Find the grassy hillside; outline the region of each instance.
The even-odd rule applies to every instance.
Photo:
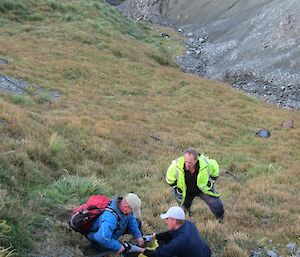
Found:
[[[274,245],[285,255],[286,244],[292,240],[297,240],[300,225],[299,170],[300,162],[299,157],[300,119],[299,112],[280,109],[248,96],[223,84],[198,78],[181,72],[174,63],[175,56],[181,51],[182,39],[170,30],[171,39],[160,38],[160,33],[167,30],[130,21],[101,0],[63,1],[53,0],[8,1],[0,0],[0,57],[9,60],[9,65],[0,65],[0,72],[59,92],[60,96],[55,99],[33,87],[29,89],[30,94],[12,95],[0,93],[0,256],[26,256],[30,253],[46,254],[56,250],[56,256],[65,256],[59,252],[62,248],[72,256],[83,256],[80,250],[87,242],[66,228],[65,222],[71,208],[95,192],[105,192],[111,196],[131,191],[137,193],[143,201],[143,213],[144,229],[147,233],[164,230],[164,225],[157,215],[175,203],[164,180],[166,169],[172,160],[181,154],[175,148],[152,139],[149,135],[157,136],[166,142],[174,143],[183,149],[192,146],[219,161],[223,171],[230,170],[244,181],[244,186],[223,172],[217,186],[225,203],[226,219],[222,225],[217,222],[201,200],[195,200],[193,208],[195,214],[192,218],[218,256],[247,256],[250,251],[260,246]],[[255,136],[255,131],[260,128],[269,128],[273,134],[269,139],[262,139]],[[280,128],[280,123],[294,118],[296,128],[288,130]]]

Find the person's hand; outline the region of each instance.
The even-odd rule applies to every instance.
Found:
[[[135,252],[142,253],[143,252],[143,248],[140,247],[135,245],[131,244],[131,249],[127,252],[132,253],[137,253]]]
[[[145,242],[143,238],[137,238],[136,240],[139,246],[142,246],[144,243]]]
[[[124,252],[129,253],[141,253],[145,250],[144,249],[138,246],[134,245],[130,243],[123,243],[124,248],[125,248]]]
[[[125,251],[125,248],[123,243],[122,245],[118,252],[116,253],[121,253]]]
[[[150,242],[154,239],[154,235],[145,235],[143,236],[144,242]]]

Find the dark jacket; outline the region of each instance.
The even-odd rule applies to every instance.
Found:
[[[124,234],[126,230],[130,233],[136,238],[142,238],[142,235],[139,229],[137,221],[135,217],[131,214],[125,215],[119,210],[118,205],[118,199],[114,199],[109,206],[117,213],[119,217],[119,221],[115,214],[107,210],[97,218],[97,219],[92,225],[91,231],[87,235],[88,239],[97,243],[101,247],[107,250],[114,251],[118,251],[122,246],[118,239],[122,235]]]
[[[144,255],[151,257],[171,257],[175,256],[180,257],[210,257],[211,253],[210,249],[206,242],[202,237],[199,232],[197,228],[193,223],[189,221],[185,221],[182,226],[178,229],[174,231],[170,231],[156,235],[157,241],[165,241],[167,244],[161,244],[157,249],[153,251],[149,250],[144,250]]]

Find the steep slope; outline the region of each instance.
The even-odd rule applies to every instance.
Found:
[[[172,145],[182,149],[193,146],[201,152],[217,159],[223,169],[217,185],[225,203],[226,217],[223,224],[217,222],[203,202],[195,200],[193,207],[194,214],[193,219],[217,256],[247,256],[258,247],[276,248],[282,255],[286,255],[286,243],[298,240],[300,203],[299,190],[299,155],[300,119],[299,112],[278,108],[248,96],[223,84],[183,73],[174,63],[175,56],[182,51],[183,38],[168,29],[130,21],[116,9],[99,0],[25,0],[11,1],[0,1],[0,42],[1,74],[24,80],[31,84],[25,93],[16,95],[0,92],[0,255],[7,257],[12,249],[16,256],[43,257],[81,257],[89,244],[84,238],[69,230],[66,222],[72,208],[85,200],[90,194],[105,192],[111,196],[131,191],[137,193],[143,201],[143,227],[145,234],[165,230],[164,222],[159,219],[159,214],[175,203],[170,191],[164,180],[166,169],[172,160],[182,153]],[[260,128],[271,129],[271,137],[266,139],[257,137],[255,133]],[[60,92],[55,99],[39,90],[39,85],[50,91]],[[281,128],[281,123],[294,120],[294,128]],[[239,183],[224,171],[229,170],[240,178],[244,183]],[[169,39],[159,37],[163,31],[171,35]],[[150,135],[159,137],[161,141],[154,140]]]
[[[230,82],[235,86],[255,95],[262,96],[268,101],[287,107],[300,108],[300,86],[299,82],[300,52],[300,19],[298,15],[300,8],[300,2],[296,0],[281,1],[277,0],[250,1],[244,0],[216,0],[154,1],[148,0],[144,1],[128,0],[122,7],[127,14],[137,19],[146,19],[180,28],[187,33],[192,31],[194,35],[188,45],[190,52],[179,61],[185,69],[206,77]]]

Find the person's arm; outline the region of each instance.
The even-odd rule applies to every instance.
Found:
[[[176,177],[176,162],[174,161],[173,160],[167,171],[166,176],[166,182],[171,186],[176,186],[177,182]]]
[[[152,250],[144,249],[143,254],[144,255],[148,257],[155,257],[155,250]]]
[[[176,256],[185,248],[186,244],[186,240],[182,235],[178,235],[178,236],[171,240],[168,244],[161,246],[160,246],[155,250],[154,251],[152,250],[145,249],[143,253],[145,256],[152,257],[169,257]]]
[[[209,162],[208,166],[209,166],[210,175],[213,180],[216,180],[218,178],[219,174],[219,166],[216,160],[212,159],[210,159]]]
[[[159,241],[170,241],[172,238],[172,232],[170,231],[165,231],[167,232],[158,233],[160,234],[155,234],[155,238]]]
[[[113,232],[116,228],[117,226],[117,218],[113,215],[115,214],[108,212],[104,212],[106,213],[103,213],[99,222],[100,222],[98,231],[88,233],[87,237],[91,240],[97,242],[100,246],[110,250],[112,251],[121,252],[125,249],[124,248],[121,243],[113,238]]]
[[[170,241],[172,238],[172,232],[170,231],[165,231],[167,232],[163,232],[158,234],[153,234],[153,236],[152,240],[158,239],[156,240],[160,241]],[[155,257],[156,252],[155,251],[155,250],[144,249],[143,254],[148,257]]]
[[[128,230],[135,238],[141,240],[139,241],[143,240],[142,238],[142,234],[139,228],[138,223],[135,217],[131,215],[129,218],[127,228],[128,226]],[[139,243],[140,245],[140,242]]]

